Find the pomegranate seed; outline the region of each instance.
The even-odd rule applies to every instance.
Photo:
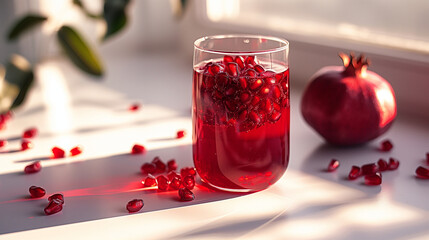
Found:
[[[141,199],[133,199],[127,203],[126,208],[127,209],[129,213],[137,212],[141,210],[143,208],[144,204],[143,200]]]
[[[251,96],[250,95],[250,94],[245,92],[241,94],[240,97],[240,101],[244,103],[248,102],[249,101]]]
[[[60,202],[53,200],[54,201],[50,201],[48,205],[44,210],[44,211],[46,215],[51,215],[60,212],[63,208],[63,204],[60,203]]]
[[[22,136],[24,138],[32,138],[36,136],[37,136],[38,132],[37,128],[33,127],[34,128],[30,128],[26,130],[25,130]]]
[[[157,170],[157,168],[155,164],[151,163],[144,163],[141,167],[141,172],[144,174],[154,174]]]
[[[231,56],[225,55],[223,59],[224,63],[226,64],[234,61],[233,57]]]
[[[169,186],[171,189],[178,190],[180,187],[182,183],[181,184],[181,179],[177,177],[173,177],[173,178],[170,182]]]
[[[172,181],[173,178],[176,177],[180,180],[181,180],[181,175],[174,171],[170,171],[167,175],[167,176],[170,182],[171,181]]]
[[[260,92],[261,92],[261,94],[265,95],[265,96],[269,94],[270,90],[268,87],[263,87],[265,88],[262,88]]]
[[[157,173],[161,173],[165,172],[167,167],[165,163],[157,156],[158,157],[155,157],[152,161],[153,165],[154,163],[156,167],[156,171]]]
[[[40,163],[40,161],[36,161],[38,162],[35,162],[26,166],[24,169],[24,172],[27,174],[35,173],[40,171],[42,167]]]
[[[265,71],[265,69],[260,65],[255,65],[254,68],[256,72],[261,73]]]
[[[381,145],[381,151],[389,151],[393,148],[393,144],[388,140],[386,140],[382,142]]]
[[[194,188],[195,184],[195,178],[193,176],[189,175],[185,177],[184,177],[182,181],[183,186],[188,189],[191,190]]]
[[[387,161],[383,160],[385,159],[380,158],[377,163],[378,165],[378,169],[379,171],[383,171],[388,170],[388,165]]]
[[[189,176],[187,175],[196,176],[196,169],[193,167],[185,167],[181,169],[181,176],[184,177]]]
[[[48,200],[49,202],[54,201],[58,202],[62,204],[64,203],[64,198],[63,194],[59,193],[55,193],[57,194],[54,194],[48,197]]]
[[[252,90],[256,90],[260,87],[262,86],[263,82],[261,79],[257,79],[257,80],[253,82],[250,86],[251,91]]]
[[[167,170],[168,172],[177,170],[178,167],[176,162],[175,159],[172,159],[168,161],[167,164]]]
[[[132,149],[131,153],[134,154],[141,154],[145,152],[146,150],[144,146],[137,144],[135,144],[132,148]]]
[[[81,154],[82,152],[82,148],[81,146],[77,146],[73,148],[70,150],[70,152],[71,156],[75,156]]]
[[[234,60],[235,64],[236,62],[237,64],[240,68],[241,69],[245,68],[244,67],[244,65],[243,58],[239,56],[236,56]]]
[[[169,181],[166,176],[161,175],[156,178],[158,185],[158,190],[165,191],[168,189],[169,185]]]
[[[399,164],[399,161],[393,158],[389,158],[388,169],[389,170],[396,170],[399,166],[400,162]]]
[[[51,151],[52,151],[53,155],[53,158],[64,158],[65,156],[65,151],[62,149],[58,147],[53,147]]]
[[[336,170],[340,165],[339,161],[336,159],[332,159],[328,166],[328,169],[326,169],[330,172],[332,172]]]
[[[349,180],[353,180],[361,176],[361,168],[357,166],[352,166],[352,167],[350,171],[348,176]]]
[[[215,85],[215,81],[213,77],[209,76],[206,78],[206,80],[205,85],[206,83],[206,88],[210,89]]]
[[[239,83],[242,89],[246,89],[247,87],[247,82],[246,78],[242,77],[239,78]]]
[[[272,105],[271,102],[268,98],[263,101],[263,105],[262,109],[267,113],[271,113],[272,109]]]
[[[275,77],[278,82],[282,82],[281,81],[283,78],[283,74],[279,73],[280,74],[276,74]]]
[[[382,182],[382,177],[380,173],[378,171],[377,173],[370,175],[366,175],[365,178],[365,184],[368,185],[380,185]]]
[[[256,124],[257,124],[261,123],[261,119],[257,113],[253,111],[249,113],[249,118]]]
[[[258,74],[257,73],[254,69],[249,69],[245,70],[242,74],[243,76],[254,77]]]
[[[221,71],[221,67],[217,64],[216,63],[212,64],[208,69],[208,72],[212,75],[214,76],[215,75]]]
[[[153,175],[149,174],[148,175],[144,181],[144,186],[147,187],[152,187],[157,186],[157,182],[155,177]]]
[[[181,188],[178,190],[178,194],[181,201],[191,201],[195,199],[195,197],[192,191],[186,188]]]
[[[46,193],[45,189],[41,188],[43,187],[31,186],[29,189],[30,194],[32,198],[38,198],[43,197]]]
[[[248,64],[254,65],[256,64],[254,60],[255,58],[255,56],[248,56],[244,59],[246,60],[244,61],[246,65],[250,65]]]
[[[176,138],[179,139],[185,137],[186,133],[184,130],[181,130],[177,131],[177,132],[176,136],[177,134]]]
[[[131,105],[130,105],[128,109],[129,111],[134,112],[139,110],[141,106],[139,103],[135,103]]]
[[[273,111],[271,115],[270,116],[271,121],[274,122],[278,121],[280,119],[281,115],[281,113],[277,111]]]
[[[276,81],[275,78],[272,78],[275,76],[275,72],[274,72],[270,70],[266,71],[262,72],[261,71],[260,76],[268,78],[266,79],[267,81],[267,83],[274,84],[275,84]]]
[[[235,91],[235,89],[231,87],[232,88],[230,88],[225,91],[225,95],[227,96],[231,96],[234,95]]]
[[[230,75],[234,77],[237,77],[238,75],[238,67],[237,63],[233,62],[230,62],[226,64],[226,72]]]
[[[374,163],[370,163],[372,164],[366,164],[361,167],[361,171],[362,175],[366,176],[367,175],[374,175],[377,171],[377,165]]]
[[[429,179],[429,169],[428,169],[424,167],[420,166],[416,169],[415,173],[416,172],[417,177],[421,178],[422,179]]]
[[[34,148],[33,147],[33,145],[31,141],[24,139],[23,139],[21,143],[21,150],[24,151],[28,149]]]
[[[0,148],[1,148],[7,145],[8,143],[8,141],[3,139],[0,139]]]

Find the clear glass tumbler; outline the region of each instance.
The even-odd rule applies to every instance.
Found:
[[[200,38],[194,42],[193,76],[193,158],[196,169],[204,182],[218,189],[236,192],[245,192],[262,190],[276,182],[283,174],[287,167],[289,159],[289,134],[290,118],[289,95],[289,69],[288,59],[289,43],[285,40],[273,37],[246,35],[223,35]]]

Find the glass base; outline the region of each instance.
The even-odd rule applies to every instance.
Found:
[[[257,192],[265,189],[256,190],[248,189],[236,189],[224,188],[217,186],[205,181],[201,178],[201,181],[213,188],[223,191],[227,192],[242,193],[246,193]]]

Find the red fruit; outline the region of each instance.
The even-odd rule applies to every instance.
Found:
[[[185,177],[184,177],[182,181],[182,185],[186,188],[192,190],[194,188],[195,184],[195,178],[193,176],[189,175]]]
[[[147,187],[152,187],[157,186],[157,182],[155,177],[153,175],[149,174],[148,175],[145,179],[144,182],[144,186]]]
[[[224,64],[226,64],[230,62],[233,62],[234,60],[232,56],[225,55],[223,59]]]
[[[22,138],[32,138],[36,136],[37,136],[38,132],[38,129],[34,127],[32,128],[28,128],[30,129],[25,130],[22,136]]]
[[[215,64],[211,64],[208,68],[208,72],[213,76],[215,75],[221,71],[221,67],[218,64],[214,63]]]
[[[132,149],[131,153],[134,154],[141,154],[145,152],[146,150],[144,146],[137,144],[135,144],[132,148]]]
[[[260,65],[255,65],[254,68],[256,72],[261,73],[265,71],[265,69]]]
[[[339,161],[335,159],[332,159],[328,166],[328,169],[326,169],[330,172],[332,172],[336,170],[340,165]]]
[[[34,148],[33,147],[33,145],[31,141],[24,139],[23,139],[21,143],[21,150],[24,151],[28,149]]]
[[[176,190],[179,189],[182,183],[180,178],[176,177],[173,177],[170,181],[169,187],[172,189]]]
[[[417,171],[415,171],[418,178],[425,179],[429,179],[429,169],[421,166],[420,166],[415,170]]]
[[[378,169],[376,164],[374,163],[370,163],[372,164],[366,164],[361,167],[361,171],[362,175],[366,176],[367,175],[374,175],[377,171]]]
[[[175,160],[176,159],[172,159],[168,161],[167,164],[167,172],[173,171],[177,170],[178,166]]]
[[[194,176],[196,176],[196,169],[193,167],[185,167],[181,169],[181,174],[182,178],[183,178],[189,175]]]
[[[41,188],[43,187],[31,186],[29,189],[30,194],[32,198],[38,198],[43,197],[46,193],[45,189]]]
[[[139,103],[135,103],[131,105],[130,104],[129,111],[130,111],[134,112],[140,109],[141,105]]]
[[[256,56],[247,56],[245,59],[244,63],[247,65],[254,65],[257,63],[254,61],[255,57]]]
[[[169,185],[169,181],[166,176],[161,175],[156,178],[158,185],[158,190],[164,191],[168,190]]]
[[[0,148],[1,148],[7,145],[8,143],[8,141],[3,139],[0,139]]]
[[[393,148],[393,144],[388,140],[386,140],[382,142],[380,148],[381,151],[389,151]]]
[[[399,164],[399,161],[393,158],[389,158],[388,169],[389,170],[396,170],[399,166],[400,162]]]
[[[62,149],[58,147],[54,147],[52,148],[53,158],[64,158],[65,156],[65,151]]]
[[[144,163],[141,167],[141,172],[144,174],[154,174],[156,172],[157,168],[155,164],[151,163]]]
[[[240,68],[241,69],[245,68],[244,67],[244,65],[243,58],[239,56],[236,56],[234,60],[235,64],[236,62],[237,64]]]
[[[157,156],[152,160],[153,165],[154,163],[156,167],[156,173],[161,173],[165,172],[167,167],[165,163]]]
[[[184,130],[179,130],[178,132],[177,130],[176,138],[179,139],[185,137],[186,133]]]
[[[377,163],[378,165],[378,169],[379,171],[383,171],[388,170],[388,165],[387,161],[386,161],[383,159],[379,159]]]
[[[82,152],[82,148],[81,146],[77,146],[73,148],[70,150],[70,152],[71,156],[75,156],[81,154]]]
[[[195,197],[192,191],[186,188],[181,188],[178,190],[178,194],[181,201],[191,201],[195,199]]]
[[[229,75],[233,77],[237,77],[239,73],[239,69],[238,64],[234,62],[231,62],[226,64],[226,71]]]
[[[44,210],[44,211],[46,215],[51,215],[60,212],[63,208],[63,204],[57,201],[53,200],[54,201],[50,201],[48,205]]]
[[[55,193],[57,194],[54,194],[48,197],[48,200],[49,202],[54,201],[58,202],[62,204],[64,204],[64,198],[63,194],[59,193]]]
[[[250,85],[250,89],[252,90],[256,90],[260,88],[263,84],[263,83],[262,79],[257,79]]]
[[[366,175],[365,178],[365,184],[368,185],[380,185],[382,182],[382,178],[381,174],[377,172],[378,173],[376,173],[372,175]]]
[[[137,212],[141,210],[143,208],[144,204],[143,200],[141,199],[133,199],[127,203],[126,208],[127,209],[129,213]]]
[[[167,175],[168,178],[171,182],[173,178],[176,177],[177,177],[180,181],[182,177],[181,176],[181,175],[174,171],[170,171]]]
[[[376,138],[387,131],[393,123],[397,113],[395,97],[392,87],[387,81],[377,74],[366,70],[369,62],[362,56],[357,60],[353,55],[347,56],[340,53],[345,67],[333,66],[325,67],[318,71],[312,78],[310,83],[304,92],[301,104],[301,112],[306,122],[330,143],[341,146],[362,144]]]
[[[351,170],[350,171],[348,176],[349,180],[354,180],[361,176],[362,175],[361,170],[361,168],[357,166],[352,166]]]
[[[42,167],[40,163],[40,161],[36,161],[38,162],[35,162],[26,166],[24,169],[24,172],[27,174],[35,173],[40,171]]]

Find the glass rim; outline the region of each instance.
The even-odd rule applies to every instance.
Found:
[[[219,54],[239,55],[248,54],[267,54],[287,50],[289,46],[289,42],[286,40],[278,37],[261,35],[241,34],[230,34],[226,35],[217,35],[205,36],[197,39],[194,43],[194,48],[205,52]],[[226,39],[229,38],[249,38],[258,39],[262,38],[273,41],[278,42],[283,45],[278,47],[267,49],[256,50],[250,51],[230,51],[218,50],[210,49],[199,46],[202,42],[209,40],[220,39]]]

